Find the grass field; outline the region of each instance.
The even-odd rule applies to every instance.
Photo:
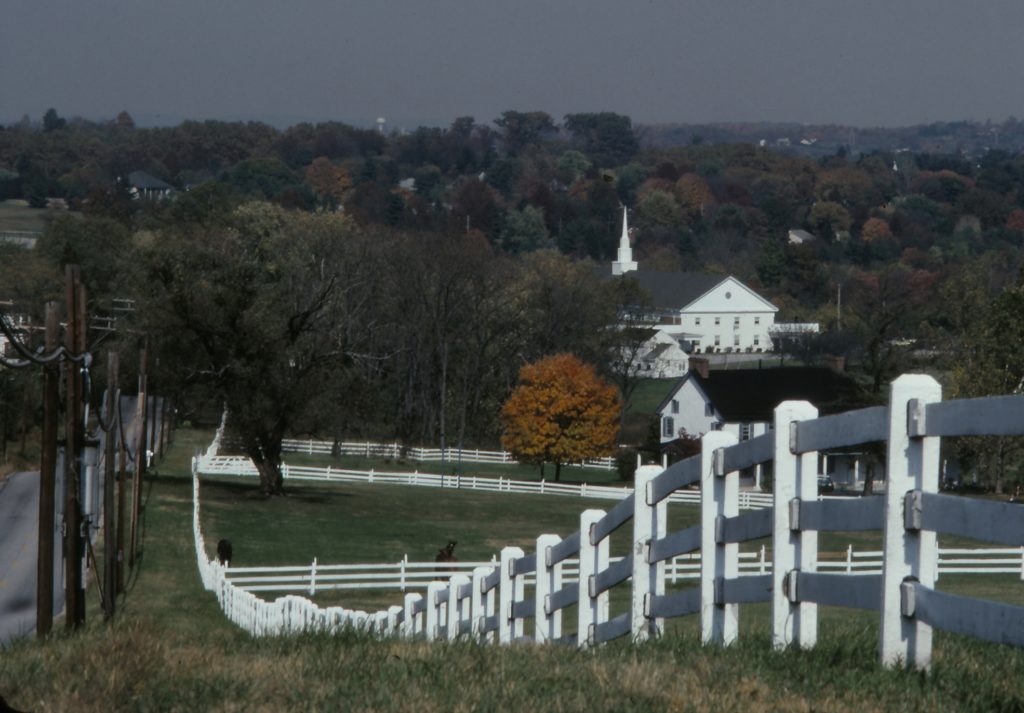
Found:
[[[90,623],[74,636],[60,633],[45,643],[26,641],[0,653],[0,693],[17,709],[37,711],[315,711],[661,711],[1015,711],[1024,709],[1024,652],[938,633],[931,674],[880,669],[877,660],[877,619],[869,614],[823,609],[819,646],[811,651],[773,652],[768,643],[765,608],[743,606],[740,643],[727,649],[697,645],[692,616],[663,639],[636,647],[621,641],[592,651],[530,646],[490,647],[467,642],[443,644],[382,640],[355,634],[254,640],[224,620],[212,595],[201,589],[192,552],[189,456],[210,434],[181,431],[169,456],[145,485],[144,554],[114,623],[104,625],[97,615],[95,590],[90,588]],[[239,563],[304,562],[310,554],[322,558],[392,559],[399,550],[434,552],[450,535],[460,540],[463,559],[511,542],[525,546],[541,531],[569,532],[585,502],[567,498],[477,494],[394,487],[292,486],[290,496],[267,501],[256,498],[254,480],[203,484],[204,518],[208,541],[231,536]],[[950,586],[1005,596],[1021,586],[1010,578],[950,580]],[[374,503],[380,493],[392,496],[392,508],[381,515]],[[673,513],[671,526],[682,526],[686,513]]]
[[[0,231],[10,230],[15,231],[41,231],[45,229],[47,216],[51,213],[45,208],[30,208],[25,200],[6,200],[0,202]]]

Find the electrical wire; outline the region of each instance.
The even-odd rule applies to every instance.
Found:
[[[45,366],[56,362],[63,358],[75,363],[84,364],[88,367],[92,361],[92,354],[87,352],[75,354],[62,345],[47,354],[41,348],[34,354],[19,340],[9,316],[0,310],[0,330],[22,359],[18,360],[8,360],[0,355],[0,365],[12,368],[24,368],[32,365]]]

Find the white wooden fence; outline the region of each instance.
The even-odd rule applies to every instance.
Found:
[[[327,591],[342,590],[389,590],[404,591],[425,589],[430,582],[449,579],[456,574],[470,575],[478,567],[496,567],[497,559],[486,562],[454,562],[446,563],[410,561],[407,555],[395,563],[350,564],[323,564],[315,558],[309,565],[238,567],[228,567],[223,574],[233,585],[250,592],[292,592],[307,593],[311,596]],[[938,574],[1015,574],[1024,582],[1024,548],[938,548]],[[831,559],[817,559],[816,569],[849,573],[879,575],[882,571],[882,550],[856,551],[849,544],[844,552]],[[700,577],[700,556],[697,552],[675,557],[666,562],[665,577],[669,584]],[[739,552],[739,576],[770,574],[772,565],[765,546],[756,551]],[[570,557],[563,564],[563,583],[578,582],[578,561]],[[529,587],[535,584],[535,577],[528,573],[523,582]],[[621,558],[610,558],[610,564],[617,564]]]
[[[461,476],[413,472],[368,471],[343,469],[330,466],[322,467],[298,466],[282,464],[282,475],[285,480],[352,482],[368,484],[386,484],[461,489],[520,494],[559,495],[610,500],[621,500],[630,496],[633,491],[630,487],[574,483],[519,480],[478,476]],[[198,461],[199,474],[257,477],[259,472],[246,456],[201,455]],[[739,507],[743,509],[771,507],[772,495],[764,493],[744,491],[739,494]],[[693,490],[682,490],[671,495],[671,502],[700,503],[700,492]]]
[[[398,458],[403,457],[419,462],[429,462],[514,464],[518,463],[511,453],[504,451],[494,451],[463,448],[451,448],[439,449],[412,447],[405,447],[397,443],[363,442],[339,442],[336,450],[332,441],[293,439],[286,439],[282,442],[283,452],[330,455],[336,452],[340,455],[354,455],[368,457]],[[563,464],[570,467],[588,467],[609,470],[616,469],[616,460],[610,456]]]
[[[606,512],[589,508],[580,515],[580,529],[569,535],[543,534],[530,554],[515,546],[502,549],[498,566],[488,564],[429,583],[425,593],[407,592],[402,606],[371,614],[297,604],[291,596],[270,605],[231,583],[218,566],[209,564],[201,540],[196,499],[196,549],[205,583],[216,589],[227,614],[254,633],[317,627],[362,626],[379,632],[433,639],[468,635],[505,644],[526,638],[526,622],[532,622],[531,640],[593,646],[625,635],[639,641],[662,631],[666,618],[699,614],[702,642],[727,646],[737,640],[740,605],[752,602],[770,602],[772,645],[814,647],[817,636],[817,607],[822,604],[880,612],[880,658],[885,665],[929,666],[934,627],[994,642],[1024,646],[1024,607],[949,594],[935,589],[938,566],[937,534],[941,533],[1017,547],[1024,546],[1024,512],[1020,505],[938,494],[939,443],[942,436],[1024,436],[1024,395],[942,402],[939,384],[927,376],[905,375],[893,382],[889,405],[818,418],[816,409],[807,402],[785,402],[776,409],[774,431],[738,444],[733,435],[714,431],[702,437],[702,453],[665,470],[645,465],[636,472],[637,490]],[[817,495],[817,452],[886,440],[888,488],[884,498],[818,499]],[[880,575],[819,570],[818,532],[880,530],[884,533]],[[774,460],[774,507],[739,514],[738,470]],[[701,524],[670,532],[665,501],[672,493],[695,482],[701,484]],[[740,577],[739,543],[771,535],[771,572]],[[674,557],[700,550],[699,585],[669,592],[666,588],[666,563]],[[609,606],[610,589],[628,582],[629,608],[612,617]],[[628,538],[630,555],[613,561],[608,556],[612,536]],[[577,560],[575,581],[565,581],[568,559]],[[574,605],[576,623],[563,633],[563,619]]]

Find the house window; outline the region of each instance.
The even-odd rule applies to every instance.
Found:
[[[714,338],[714,345],[716,346],[720,346],[720,335],[715,335]]]
[[[733,323],[734,328],[739,328],[740,324],[740,317],[736,316]]]
[[[671,411],[674,415],[679,413],[679,404],[678,400],[672,400],[671,405]]]
[[[755,316],[754,319],[754,325],[759,325],[760,323],[760,318],[759,316]]]
[[[740,424],[739,435],[739,440],[742,441],[749,440],[752,436],[752,424],[744,423]]]
[[[667,416],[663,420],[663,431],[662,435],[666,437],[674,437],[674,418]]]
[[[721,325],[720,324],[720,317],[717,317],[716,315],[714,323],[717,326]]]
[[[700,326],[701,322],[701,317],[697,316],[696,318],[695,316],[695,324],[696,326]]]
[[[739,335],[735,333],[733,340],[733,345],[734,347],[738,347],[740,343]]]
[[[753,345],[755,346],[759,346],[759,337],[760,336],[756,335],[753,338]]]

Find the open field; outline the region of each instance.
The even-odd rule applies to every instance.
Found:
[[[728,649],[700,647],[693,635],[694,617],[680,624],[681,633],[637,647],[621,642],[592,651],[522,646],[500,648],[469,643],[445,644],[377,640],[358,634],[254,640],[223,620],[214,597],[201,589],[192,552],[190,493],[187,458],[210,434],[181,431],[169,456],[145,485],[144,555],[114,624],[99,622],[96,589],[89,589],[90,623],[77,635],[56,634],[48,643],[24,642],[0,653],[0,692],[16,708],[35,711],[181,710],[242,711],[315,710],[398,711],[550,710],[555,711],[775,711],[1008,711],[1024,709],[1024,652],[938,633],[932,674],[882,670],[877,664],[877,619],[869,614],[824,610],[819,646],[811,651],[774,653],[768,644],[763,608],[743,607],[741,642]],[[203,484],[204,518],[208,538],[232,537],[239,563],[304,562],[307,554],[337,561],[361,551],[363,561],[384,558],[414,545],[430,555],[450,536],[456,536],[463,560],[513,542],[525,546],[540,531],[569,532],[586,501],[392,487],[293,486],[289,497],[267,501],[256,498],[254,480]],[[950,585],[1002,595],[1021,589],[1013,578],[950,579]],[[373,513],[376,494],[397,498],[387,519]],[[685,512],[673,513],[671,527],[684,525]]]
[[[7,230],[16,231],[41,231],[45,229],[47,217],[51,214],[46,208],[30,208],[25,200],[6,200],[0,202],[0,232]]]

